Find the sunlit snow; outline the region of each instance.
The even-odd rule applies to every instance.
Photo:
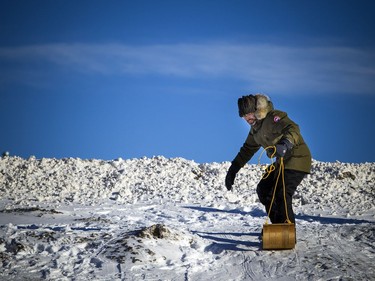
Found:
[[[260,234],[266,217],[263,207],[257,199],[256,186],[264,170],[258,165],[246,165],[239,173],[236,179],[233,192],[228,192],[223,184],[230,162],[201,164],[184,159],[159,157],[110,161],[74,159],[40,159],[3,156],[0,161],[0,280],[7,280],[258,280],[375,280],[375,188],[375,162],[362,164],[313,162],[312,173],[305,178],[295,194],[293,203],[296,216],[297,242],[295,249],[279,251],[263,251]]]

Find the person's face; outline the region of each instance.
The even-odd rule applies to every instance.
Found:
[[[249,113],[245,115],[244,114],[243,118],[248,124],[252,126],[253,125],[255,124],[257,119],[256,120],[255,113]]]

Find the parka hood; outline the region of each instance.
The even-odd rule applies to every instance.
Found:
[[[255,117],[259,120],[261,120],[265,118],[269,112],[273,110],[273,104],[269,97],[267,95],[261,94],[255,94],[256,100],[256,106]]]

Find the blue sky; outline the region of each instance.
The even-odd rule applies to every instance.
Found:
[[[237,99],[243,95],[260,92],[270,95],[276,108],[285,111],[297,123],[316,160],[330,162],[375,162],[374,136],[375,74],[375,2],[336,0],[299,1],[203,0],[198,1],[140,0],[135,1],[0,0],[0,119],[2,126],[0,141],[0,149],[25,158],[30,156],[63,158],[68,157],[109,159],[150,157],[160,155],[167,157],[181,157],[199,162],[213,162],[232,161],[248,134],[249,126],[238,116]],[[259,162],[256,155],[250,163]]]

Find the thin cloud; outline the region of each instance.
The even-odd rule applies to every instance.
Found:
[[[270,91],[282,91],[303,92],[307,90],[318,93],[333,92],[374,94],[375,82],[375,57],[372,50],[368,50],[343,47],[294,47],[271,45],[197,44],[155,45],[149,46],[133,46],[118,44],[50,44],[10,48],[0,48],[0,69],[14,69],[10,73],[18,73],[24,69],[32,68],[34,64],[42,65],[46,63],[53,66],[67,68],[71,71],[103,75],[155,75],[193,79],[230,78],[243,80],[254,88],[261,88]]]

